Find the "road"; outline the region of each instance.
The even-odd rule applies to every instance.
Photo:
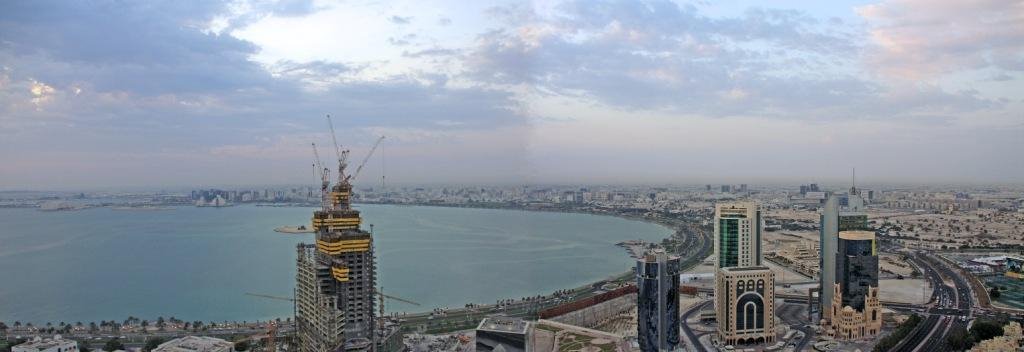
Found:
[[[693,350],[700,352],[708,352],[700,342],[698,337],[688,325],[687,322],[690,316],[696,312],[698,312],[713,301],[705,301],[695,305],[690,308],[682,315],[681,324],[684,333],[689,341],[689,345],[693,347]]]
[[[964,328],[972,315],[973,302],[971,289],[966,280],[944,262],[930,254],[922,252],[917,252],[912,255],[911,259],[922,271],[925,276],[932,284],[934,288],[924,320],[902,341],[892,350],[899,352],[942,352],[951,350],[946,341],[950,332],[960,328]],[[946,281],[952,282],[953,286],[947,285]]]

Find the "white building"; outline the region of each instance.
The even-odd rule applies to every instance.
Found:
[[[180,338],[174,339],[160,345],[151,352],[230,352],[233,348],[233,344],[225,340],[211,337],[199,336],[188,336]]]
[[[51,339],[44,339],[37,337],[32,340],[13,347],[12,346],[11,352],[78,352],[78,345],[76,341],[62,339],[61,335],[56,335]]]

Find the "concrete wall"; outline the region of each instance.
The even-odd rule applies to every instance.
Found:
[[[577,310],[555,317],[549,318],[549,320],[561,323],[589,328],[593,328],[603,321],[625,312],[636,309],[637,297],[637,293],[631,293],[581,309]]]

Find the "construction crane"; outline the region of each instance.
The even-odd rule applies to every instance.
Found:
[[[328,193],[330,178],[330,173],[329,168],[323,167],[322,166],[317,148],[315,143],[312,143],[312,147],[314,155],[314,168],[320,172],[321,182],[321,206],[323,211],[327,211],[329,207],[330,201]]]
[[[327,119],[331,133],[331,135],[334,146],[338,161],[338,182],[340,183],[348,179],[344,174],[344,171],[347,166],[347,161],[349,153],[349,150],[342,150],[337,141],[335,131],[331,117],[327,115]]]
[[[346,178],[346,180],[354,181],[354,180],[359,174],[370,158],[377,149],[383,140],[384,140],[385,136],[380,136],[367,154],[354,173]]]

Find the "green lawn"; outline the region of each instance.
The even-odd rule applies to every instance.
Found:
[[[1016,279],[1003,276],[996,276],[994,277],[985,277],[984,279],[986,287],[987,288],[994,284],[1000,287],[1001,295],[996,301],[1002,304],[1013,308],[1024,309],[1024,280]],[[1006,289],[1002,290],[1004,286]]]

